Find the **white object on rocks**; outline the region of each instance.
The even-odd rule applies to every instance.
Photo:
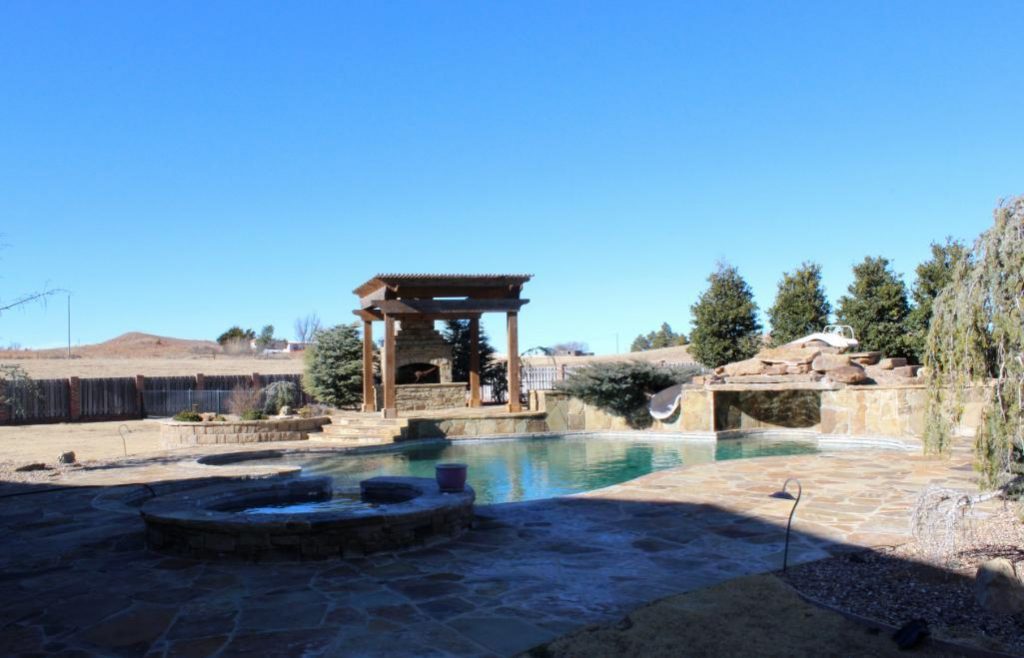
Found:
[[[1024,611],[1024,586],[1015,571],[1013,563],[1005,558],[994,558],[983,563],[978,567],[975,583],[975,597],[979,604],[992,614],[1003,615],[1013,615]]]
[[[291,407],[287,405],[283,405],[279,411],[279,416],[284,417],[292,415]]]

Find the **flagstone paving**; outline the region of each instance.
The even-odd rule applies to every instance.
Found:
[[[587,624],[617,619],[642,603],[743,575],[774,570],[781,565],[785,521],[793,503],[769,497],[789,475],[800,477],[804,493],[794,524],[791,563],[815,559],[853,547],[896,543],[906,540],[910,508],[917,493],[931,481],[970,488],[974,477],[965,463],[933,460],[897,452],[859,451],[727,461],[663,471],[602,490],[567,498],[479,507],[476,527],[459,540],[438,546],[359,559],[275,564],[183,560],[154,553],[144,547],[142,522],[136,513],[93,503],[99,493],[139,491],[137,486],[61,490],[13,496],[0,497],[0,650],[4,655],[231,656],[237,655],[424,656],[508,656]],[[152,481],[194,475],[196,471],[140,461],[118,468],[109,481]],[[104,481],[98,471],[69,475],[68,485]]]

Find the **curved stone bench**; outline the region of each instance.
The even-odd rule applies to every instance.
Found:
[[[293,417],[246,421],[240,420],[189,422],[169,420],[161,420],[160,431],[161,446],[165,449],[171,449],[204,445],[255,443],[279,441],[297,441],[306,440],[310,432],[321,432],[323,425],[331,423],[327,415],[307,418]]]
[[[141,514],[147,525],[147,544],[154,549],[198,558],[231,557],[252,560],[296,560],[362,556],[371,553],[396,550],[448,540],[462,534],[472,523],[475,494],[470,487],[458,494],[442,493],[432,479],[403,477],[378,477],[363,481],[360,488],[362,500],[380,505],[375,507],[296,513],[247,513],[235,510],[268,505],[325,501],[333,496],[331,478],[321,477],[225,483],[154,498],[142,505]]]

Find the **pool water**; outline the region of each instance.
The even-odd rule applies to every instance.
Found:
[[[382,475],[412,476],[432,478],[437,463],[459,462],[468,464],[468,482],[475,490],[478,504],[498,503],[540,499],[588,491],[624,482],[652,472],[681,465],[742,458],[816,453],[818,449],[814,441],[745,438],[706,442],[693,442],[674,439],[642,439],[593,435],[574,435],[558,437],[505,439],[410,445],[398,451],[356,455],[336,453],[296,454],[272,461],[302,465],[304,474],[333,476],[337,487],[357,485],[362,479]]]

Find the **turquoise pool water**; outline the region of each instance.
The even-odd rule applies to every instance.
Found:
[[[672,439],[641,439],[592,435],[575,435],[562,437],[531,438],[411,445],[399,451],[359,455],[333,453],[293,455],[273,461],[301,465],[306,475],[331,475],[339,486],[357,485],[360,480],[380,475],[400,475],[433,478],[435,463],[459,462],[468,464],[468,482],[475,489],[478,504],[531,500],[583,492],[627,481],[652,472],[681,465],[742,458],[813,453],[818,451],[814,442],[805,440],[730,439],[717,442],[688,442]]]

